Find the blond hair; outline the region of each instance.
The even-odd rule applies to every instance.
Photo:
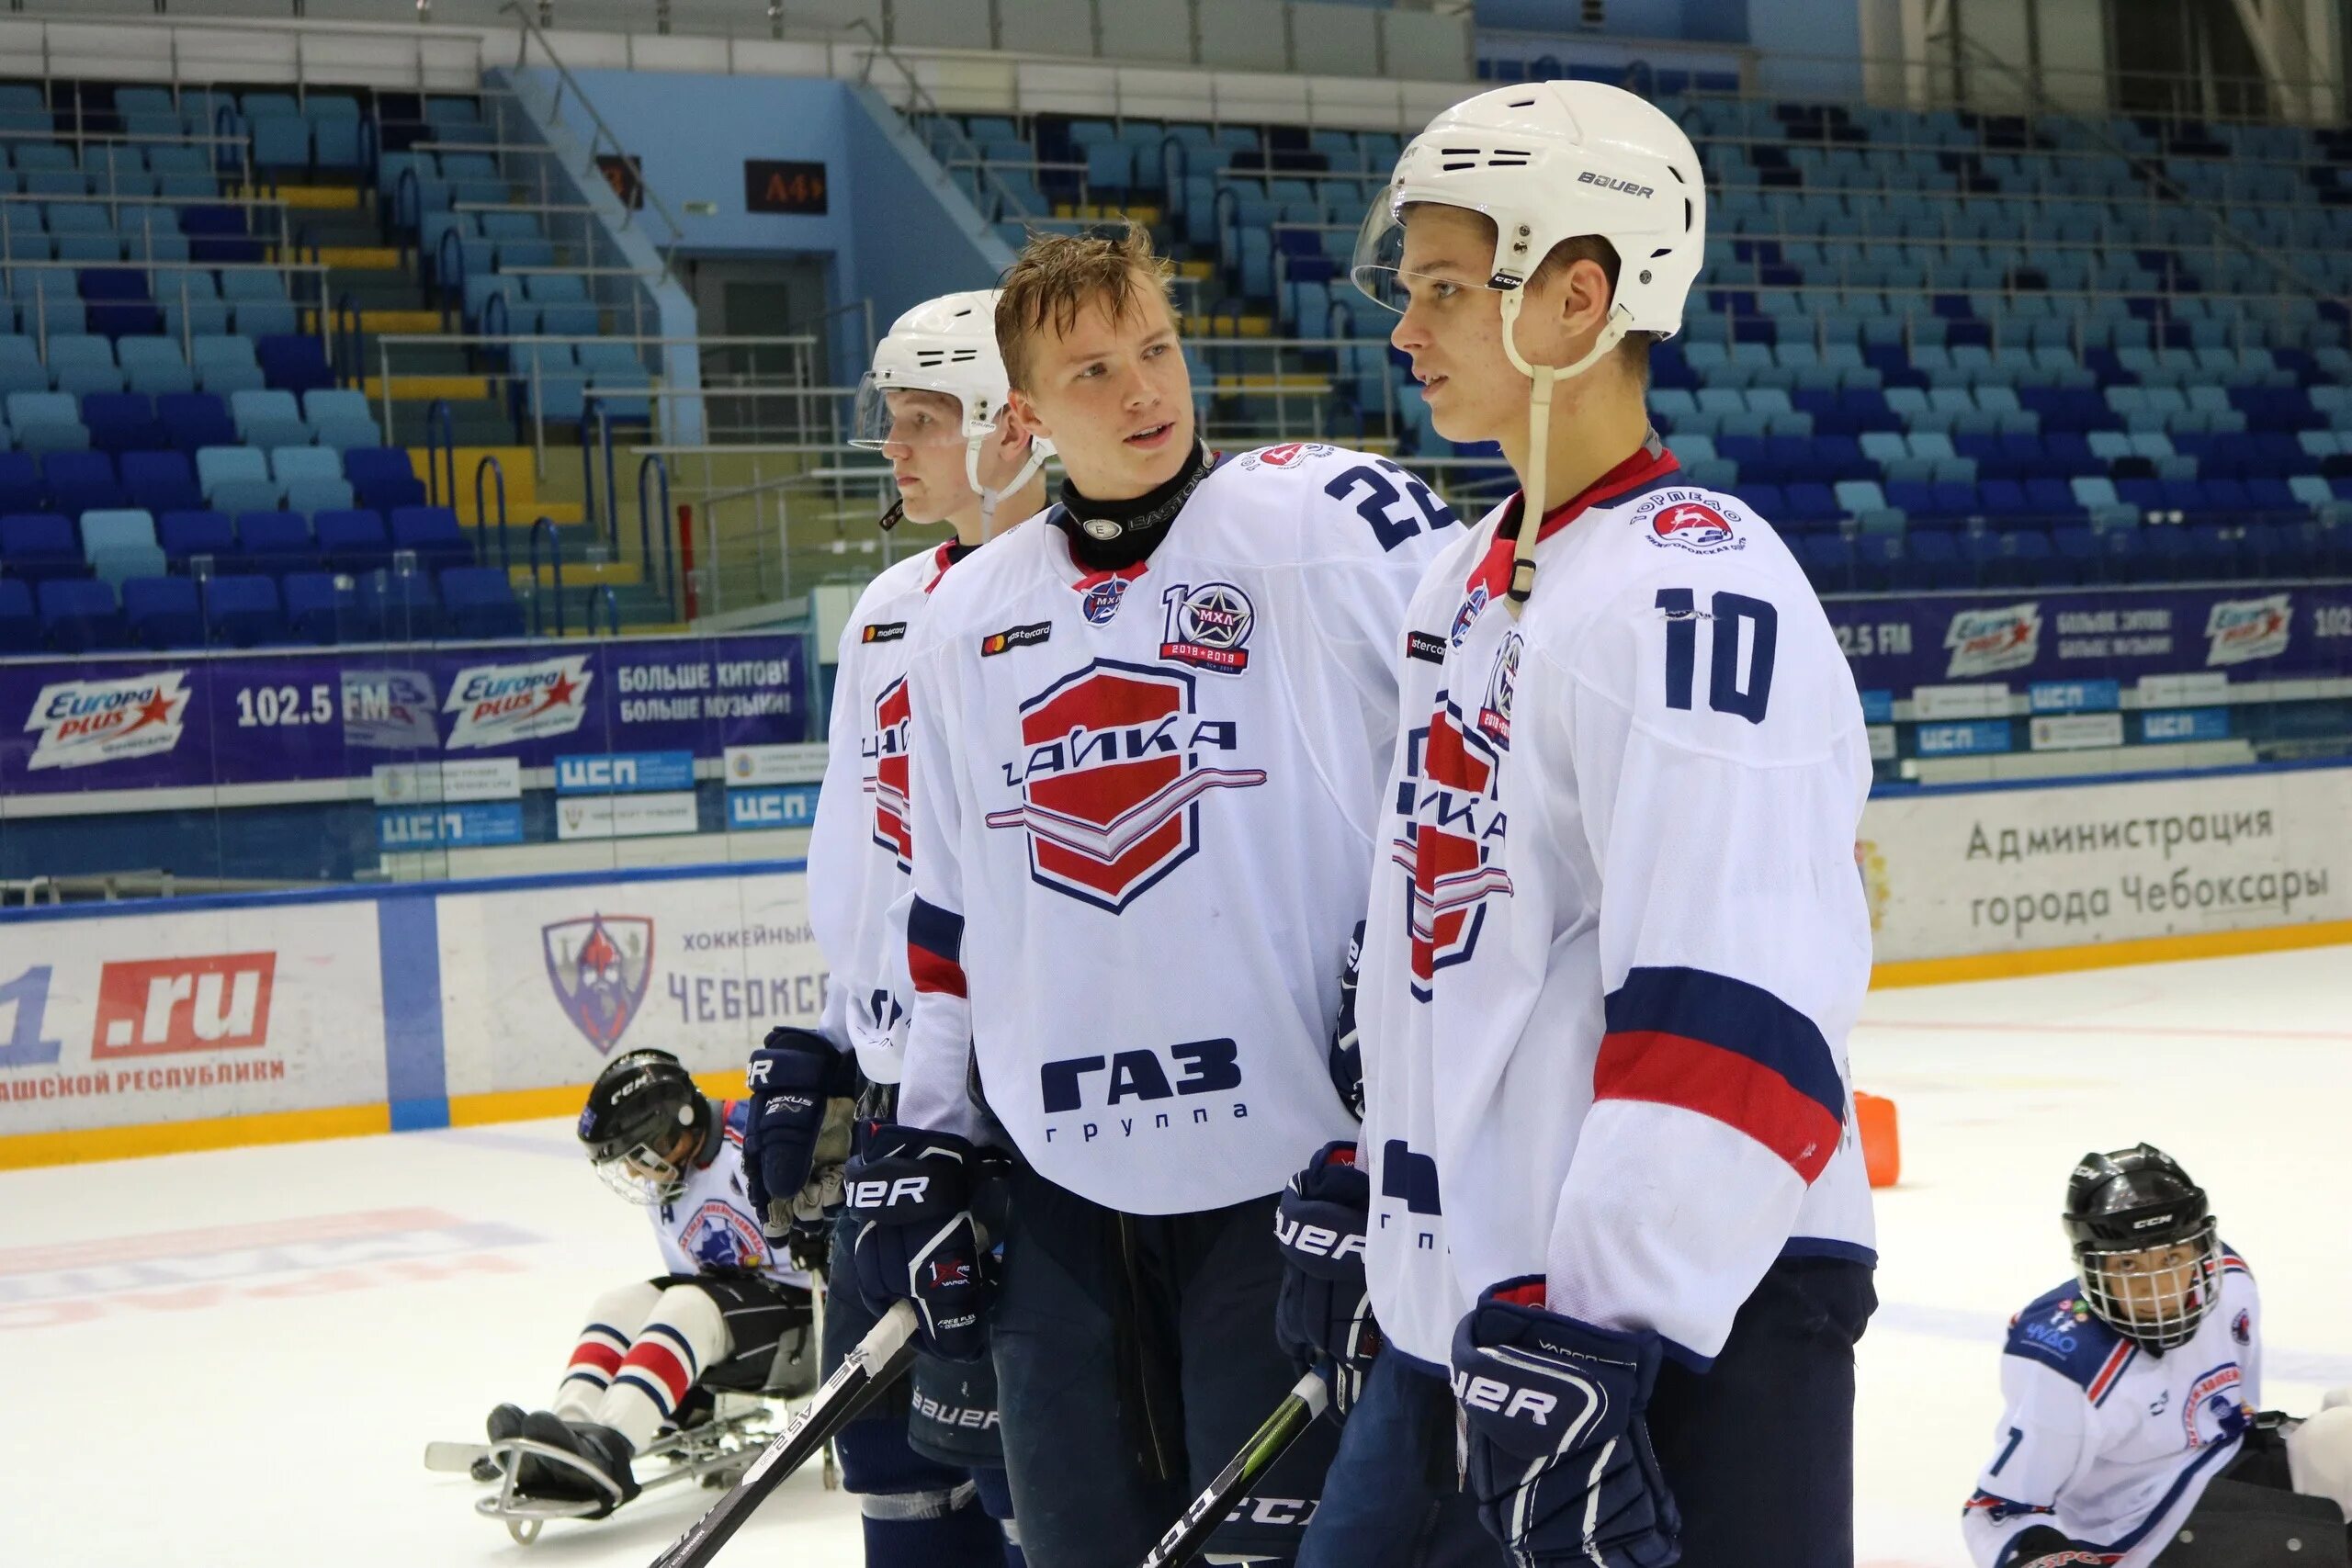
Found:
[[[1100,299],[1114,321],[1125,322],[1148,295],[1155,293],[1174,315],[1171,265],[1155,252],[1148,230],[1130,220],[1117,232],[1033,233],[1001,282],[995,314],[996,337],[1011,387],[1023,388],[1030,369],[1029,354],[1035,337],[1050,326],[1056,333],[1067,333],[1088,307]]]

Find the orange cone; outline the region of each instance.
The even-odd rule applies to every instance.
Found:
[[[1900,1178],[1901,1163],[1898,1116],[1893,1100],[1857,1090],[1853,1095],[1869,1183],[1872,1189],[1895,1185]]]

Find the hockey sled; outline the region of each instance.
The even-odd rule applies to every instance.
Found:
[[[430,1443],[424,1457],[428,1470],[466,1474],[497,1490],[475,1502],[476,1513],[503,1522],[516,1543],[530,1545],[549,1519],[585,1518],[605,1506],[595,1500],[537,1497],[521,1492],[515,1479],[525,1455],[576,1472],[616,1503],[609,1483],[572,1454],[525,1437],[496,1444]],[[771,1404],[755,1395],[721,1394],[711,1418],[683,1429],[664,1432],[636,1456],[635,1470],[643,1494],[695,1481],[715,1487],[730,1486],[774,1435]],[[825,1482],[834,1484],[830,1453]]]

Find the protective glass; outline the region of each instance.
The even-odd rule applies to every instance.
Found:
[[[930,389],[878,382],[870,369],[862,378],[857,392],[851,446],[876,451],[887,445],[919,446],[960,446],[965,442],[963,400],[956,395]]]
[[[2098,1317],[2129,1338],[2156,1349],[2171,1348],[2189,1340],[2217,1302],[2221,1266],[2216,1223],[2210,1218],[2199,1233],[2177,1246],[2188,1254],[2183,1260],[2151,1269],[2147,1263],[2171,1248],[2083,1248],[2077,1253],[2078,1275],[2086,1303]]]

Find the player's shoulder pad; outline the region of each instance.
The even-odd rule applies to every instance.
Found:
[[[2069,1281],[2038,1297],[2010,1321],[2004,1353],[2059,1372],[2097,1402],[2131,1357],[2134,1347],[2093,1314],[2081,1297],[2079,1282]]]
[[[915,652],[938,647],[946,641],[970,641],[968,634],[1003,630],[1008,605],[1044,575],[1043,538],[1056,507],[1051,506],[985,543],[940,577],[924,602],[919,626],[909,637]]]
[[[748,1129],[751,1108],[750,1100],[723,1100],[719,1104],[723,1136],[727,1142],[739,1145],[742,1143]]]
[[[904,640],[910,631],[910,603],[917,597],[936,570],[934,547],[899,560],[876,574],[861,592],[852,612],[844,640],[852,644],[872,644]]]
[[[1222,489],[1281,491],[1295,508],[1287,513],[1300,523],[1295,547],[1301,559],[1360,557],[1376,560],[1410,543],[1414,554],[1425,554],[1455,536],[1459,519],[1429,483],[1388,457],[1319,442],[1288,442],[1254,449],[1222,460],[1211,479]]]
[[[2225,1281],[2232,1277],[2240,1277],[2250,1282],[2254,1280],[2253,1270],[2240,1254],[2224,1240],[2220,1241],[2219,1247],[2222,1258],[2222,1269]]]

